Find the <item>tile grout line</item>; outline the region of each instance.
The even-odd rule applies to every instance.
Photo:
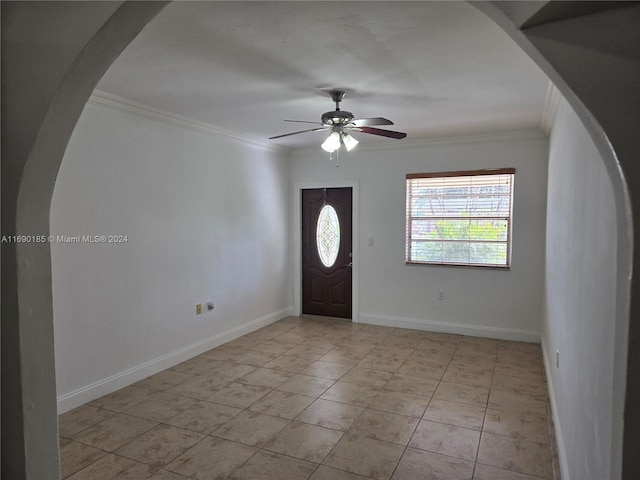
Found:
[[[404,447],[403,451],[398,460],[391,474],[390,478],[392,478],[405,455],[408,449],[412,439],[416,432],[427,411],[429,406],[434,398],[435,392],[440,384],[444,375],[444,371],[440,379],[437,384],[432,393],[426,406],[424,411],[418,420],[409,439]],[[454,354],[451,354],[447,366],[448,367]],[[411,354],[407,358],[408,359],[417,349],[413,348]],[[402,365],[407,361],[405,360]],[[446,367],[445,370],[446,373]]]
[[[489,399],[491,395],[493,379],[497,365],[497,360],[500,347],[500,343],[497,350],[493,368],[491,372],[491,378],[489,384],[489,392],[488,390],[486,405],[485,405],[483,418],[480,432],[480,436],[478,440],[478,444],[473,468],[472,478],[476,477],[475,476],[479,458],[480,448],[482,441],[487,414],[489,407]]]

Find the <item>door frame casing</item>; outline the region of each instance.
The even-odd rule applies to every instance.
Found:
[[[322,188],[352,188],[352,252],[353,256],[352,279],[352,323],[359,323],[359,303],[358,299],[359,289],[359,260],[359,180],[342,180],[340,181],[320,181],[298,182],[294,184],[293,193],[293,222],[292,222],[294,261],[293,267],[294,273],[294,283],[293,287],[294,295],[294,316],[300,316],[302,311],[302,290],[301,286],[302,276],[302,244],[301,240],[302,222],[302,190]]]

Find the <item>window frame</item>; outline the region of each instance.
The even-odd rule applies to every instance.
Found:
[[[421,173],[414,173],[406,174],[405,183],[406,207],[405,216],[405,226],[406,230],[405,245],[405,265],[422,265],[456,267],[505,270],[511,269],[513,215],[514,189],[516,168],[497,168],[495,169],[490,169]],[[432,178],[436,179],[454,177],[489,176],[491,175],[511,175],[510,190],[510,198],[509,213],[507,218],[506,261],[505,265],[497,264],[486,264],[463,262],[441,261],[420,261],[411,259],[412,229],[412,220],[417,217],[413,215],[411,208],[410,181],[414,179],[425,179]],[[505,217],[492,216],[490,218],[503,218]],[[431,218],[441,218],[435,216]]]

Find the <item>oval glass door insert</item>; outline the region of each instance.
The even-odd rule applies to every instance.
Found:
[[[319,256],[321,261],[325,267],[330,267],[334,265],[339,251],[340,241],[340,226],[338,217],[335,209],[330,205],[326,205],[320,210],[316,228],[316,243]]]

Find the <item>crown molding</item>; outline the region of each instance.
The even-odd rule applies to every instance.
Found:
[[[509,130],[481,132],[470,134],[449,135],[443,136],[420,137],[406,141],[377,143],[360,143],[356,149],[360,151],[394,150],[439,145],[445,145],[469,143],[487,143],[545,138],[549,136],[539,129],[535,128],[529,129]],[[317,147],[304,147],[293,149],[293,152],[304,153],[315,152],[319,148],[319,144]]]
[[[213,125],[152,107],[148,105],[106,92],[95,89],[87,103],[112,109],[118,111],[138,115],[143,117],[161,121],[184,128],[192,130],[196,130],[211,135],[221,135],[258,148],[274,152],[287,154],[289,149],[262,142],[236,134]]]
[[[358,145],[358,151],[393,150],[438,145],[497,142],[530,139],[544,138],[548,136],[562,96],[551,82],[548,85],[542,124],[548,125],[548,130],[535,128],[515,130],[506,130],[436,136],[420,137],[398,142],[370,143]],[[257,141],[220,128],[210,124],[185,117],[116,95],[99,90],[95,90],[87,103],[164,122],[184,128],[209,134],[226,136],[240,142],[269,151],[287,155],[295,152],[304,153],[316,151],[317,146],[309,146],[297,148],[285,147]]]
[[[563,97],[559,91],[551,81],[549,80],[546,92],[541,121],[540,126],[541,130],[547,135],[549,135],[553,126],[561,101]]]

